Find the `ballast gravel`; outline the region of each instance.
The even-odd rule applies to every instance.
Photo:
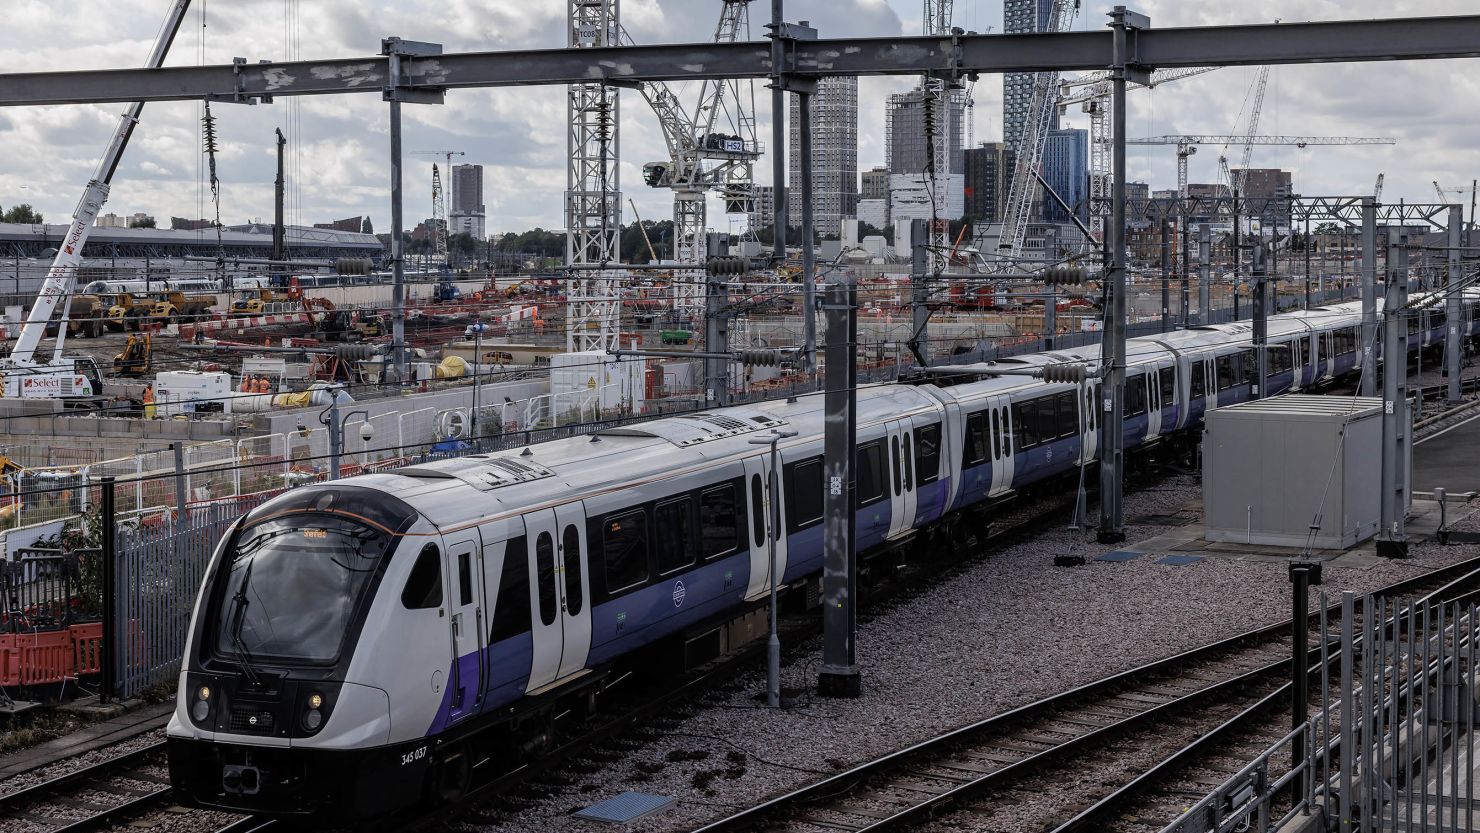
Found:
[[[776,712],[763,706],[764,670],[744,674],[661,725],[631,733],[615,763],[575,762],[507,798],[481,804],[461,828],[508,833],[606,830],[606,825],[575,818],[573,812],[627,790],[675,797],[676,805],[624,828],[642,833],[686,831],[853,765],[1074,686],[1287,617],[1290,590],[1284,562],[1211,557],[1185,566],[1160,565],[1152,555],[1118,563],[1092,560],[1114,548],[1097,544],[1089,533],[1063,527],[999,550],[931,588],[860,618],[857,649],[864,695],[856,700],[821,699],[812,695],[820,662],[820,638],[790,647],[783,668],[783,686],[799,693],[796,707]],[[1480,546],[1419,544],[1404,561],[1365,560],[1362,566],[1326,566],[1323,591],[1334,601],[1343,589],[1366,592],[1435,568],[1480,555]],[[1125,498],[1129,543],[1166,534],[1168,526],[1136,524],[1139,519],[1197,509],[1201,493],[1197,478],[1179,476]],[[1053,557],[1073,552],[1089,560],[1083,568],[1054,567]],[[1451,525],[1462,532],[1480,530],[1480,514]],[[1479,502],[1450,508],[1450,517],[1480,510]]]
[[[88,766],[109,760],[161,742],[165,739],[165,730],[160,728],[117,743],[33,770],[15,775],[0,782],[0,798],[18,791]]]

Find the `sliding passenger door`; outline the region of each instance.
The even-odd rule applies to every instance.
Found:
[[[560,532],[557,542],[557,590],[560,601],[560,617],[562,625],[562,652],[557,679],[584,669],[591,645],[592,629],[587,551],[587,527],[583,503],[578,501],[557,507],[554,512]]]
[[[483,556],[479,530],[475,527],[444,536],[448,549],[448,585],[446,593],[452,654],[451,701],[448,723],[455,723],[478,712],[484,687]]]
[[[774,520],[781,507],[773,506],[767,485],[771,473],[769,447],[765,447],[763,454],[747,458],[745,462],[746,502],[750,535],[750,573],[745,595],[746,600],[754,600],[769,593],[769,536],[776,533]],[[787,536],[783,533],[776,536],[776,556],[778,567],[778,578],[786,572]],[[781,486],[781,474],[776,472],[778,496]]]
[[[526,687],[526,692],[533,692],[555,681],[561,668],[564,648],[564,623],[560,614],[557,584],[557,537],[560,532],[555,510],[543,509],[524,515],[527,534],[530,583],[530,603],[532,615],[532,655],[530,677]]]
[[[908,420],[899,420],[889,423],[886,438],[889,469],[888,474],[890,493],[892,497],[890,526],[887,538],[891,540],[907,533],[913,528],[917,503],[916,499],[912,423]]]

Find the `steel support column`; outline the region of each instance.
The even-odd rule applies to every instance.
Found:
[[[825,696],[857,698],[861,692],[861,676],[856,661],[856,553],[854,547],[855,512],[852,463],[854,459],[856,439],[856,356],[857,326],[856,285],[852,276],[844,276],[829,285],[824,309],[826,317],[824,429],[824,554],[822,592],[824,637],[822,666],[819,677],[819,693]]]
[[[391,227],[392,290],[391,294],[392,316],[392,339],[390,350],[396,384],[406,382],[405,322],[406,318],[405,303],[403,187],[403,163],[401,101],[392,99],[389,103],[391,179]],[[385,366],[382,365],[381,384],[386,382]]]
[[[1185,217],[1178,220],[1181,250],[1180,285],[1180,327],[1184,329],[1190,325],[1190,232],[1190,227]]]
[[[1463,323],[1462,272],[1461,258],[1463,211],[1461,205],[1450,206],[1448,232],[1448,265],[1445,284],[1445,366],[1447,377],[1446,402],[1451,405],[1458,405],[1462,402],[1461,383],[1463,340],[1460,328]]]
[[[1100,514],[1097,538],[1101,543],[1118,543],[1125,539],[1122,504],[1123,448],[1123,408],[1125,381],[1126,319],[1126,253],[1125,239],[1126,217],[1126,89],[1129,67],[1128,28],[1144,29],[1149,26],[1148,18],[1116,5],[1110,14],[1113,39],[1111,71],[1112,93],[1112,218],[1107,237],[1109,253],[1107,285],[1109,297],[1104,312],[1102,359],[1103,384],[1098,444],[1100,451]]]
[[[1365,195],[1361,204],[1361,243],[1359,283],[1361,298],[1361,317],[1360,396],[1375,396],[1377,388],[1375,344],[1377,325],[1375,298],[1376,293],[1376,199]]]
[[[729,324],[727,284],[725,278],[711,275],[707,279],[705,302],[705,335],[704,350],[710,354],[726,354],[730,353],[729,338]],[[731,361],[707,355],[704,361],[707,405],[711,407],[724,407],[730,405],[730,381]]]
[[[1165,333],[1170,330],[1170,273],[1171,263],[1170,240],[1170,221],[1164,217],[1161,221],[1161,319],[1160,332]]]
[[[1207,223],[1200,223],[1198,228],[1199,264],[1200,279],[1199,292],[1199,306],[1198,323],[1203,324],[1210,323],[1212,267],[1212,249],[1211,226]]]
[[[1407,376],[1407,353],[1408,339],[1406,309],[1408,298],[1408,235],[1402,228],[1391,228],[1388,234],[1386,290],[1384,298],[1383,377],[1383,410],[1380,523],[1377,538],[1378,555],[1397,558],[1406,557],[1408,548],[1405,530],[1405,520],[1408,503],[1407,465],[1410,422]]]
[[[807,374],[816,373],[817,363],[815,247],[813,171],[812,112],[816,96],[807,92],[798,92],[798,122],[801,192],[801,250],[803,289],[802,317],[803,329],[803,372]]]
[[[911,308],[912,326],[909,346],[920,366],[928,366],[930,362],[930,340],[928,334],[930,311],[927,304],[930,294],[930,286],[928,221],[920,218],[911,221],[910,238],[912,246],[911,293]]]
[[[1252,398],[1261,399],[1268,397],[1268,322],[1269,310],[1265,259],[1266,251],[1262,239],[1257,239],[1251,244],[1250,273],[1252,293],[1252,341],[1256,362],[1256,378],[1251,393]]]

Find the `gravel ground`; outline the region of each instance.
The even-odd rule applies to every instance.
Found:
[[[710,694],[703,706],[675,716],[671,725],[642,732],[608,763],[578,762],[513,798],[482,808],[476,829],[502,832],[596,830],[604,826],[571,817],[571,812],[628,789],[677,797],[676,806],[626,828],[644,833],[687,830],[825,774],[1094,679],[1283,618],[1289,608],[1285,564],[1211,558],[1183,567],[1163,566],[1145,558],[1123,563],[1094,562],[1077,569],[1053,568],[1053,555],[1072,552],[1091,558],[1108,550],[1080,531],[1059,529],[996,553],[951,580],[860,622],[858,649],[865,696],[851,701],[817,699],[806,694],[814,686],[821,645],[816,638],[793,654],[783,668],[783,683],[803,692],[798,708],[776,712],[758,706],[754,696],[764,688],[763,671]],[[1326,567],[1326,593],[1372,590],[1430,568],[1480,555],[1480,547],[1419,545],[1409,559],[1362,567]],[[1171,513],[1196,503],[1201,494],[1196,478],[1178,476],[1158,487],[1126,496],[1126,518]],[[1131,543],[1166,533],[1166,526],[1128,528]],[[1479,515],[1455,525],[1455,529],[1480,529]]]
[[[0,782],[0,797],[7,795],[80,768],[114,758],[165,740],[165,729],[161,728],[142,735],[28,772],[22,773]]]

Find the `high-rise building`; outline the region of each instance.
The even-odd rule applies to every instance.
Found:
[[[862,185],[860,193],[861,200],[887,199],[889,168],[884,166],[878,166],[868,171],[864,171],[861,175]]]
[[[768,227],[774,224],[775,204],[775,187],[768,185],[752,185],[752,191],[755,202],[755,214],[761,227]]]
[[[1005,73],[1003,77],[1003,114],[1002,118],[1004,141],[1014,152],[1018,150],[1024,130],[1033,87],[1034,73]],[[1054,0],[1004,0],[1004,20],[1003,33],[1008,34],[1021,34],[1047,31]],[[1051,118],[1050,129],[1058,128],[1056,108]]]
[[[889,96],[886,107],[886,156],[888,171],[893,174],[928,174],[931,165],[926,122],[928,93],[918,87],[910,91]],[[965,97],[954,93],[948,96],[945,108],[933,104],[930,108],[932,119],[947,119],[946,140],[948,144],[947,169],[944,173],[961,173],[963,169],[963,140],[965,120]]]
[[[1042,165],[1044,178],[1061,199],[1073,209],[1081,221],[1088,221],[1088,130],[1067,128],[1051,131],[1046,138]],[[1069,215],[1051,198],[1045,200],[1043,215],[1046,221],[1052,223],[1070,223]]]
[[[964,153],[964,214],[978,222],[997,222],[1001,221],[1016,155],[1002,142],[982,143],[979,147],[966,149]]]
[[[453,166],[451,174],[451,199],[449,207],[449,229],[452,234],[467,233],[477,240],[484,240],[486,232],[486,212],[483,200],[483,165],[467,164]]]
[[[855,216],[858,197],[858,110],[856,77],[825,77],[820,79],[817,93],[813,98],[811,126],[812,155],[811,166],[814,229],[826,238],[838,237],[841,232],[841,219]],[[788,222],[793,228],[801,227],[799,105],[797,96],[789,96],[789,175],[787,193]]]
[[[1291,172],[1280,169],[1235,169],[1231,170],[1236,179],[1242,180],[1240,197],[1256,201],[1273,200],[1245,210],[1265,220],[1274,221],[1287,226],[1290,221],[1290,204],[1286,201],[1293,193]]]

